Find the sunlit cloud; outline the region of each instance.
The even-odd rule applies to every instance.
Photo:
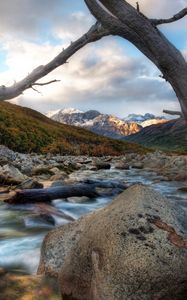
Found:
[[[70,59],[68,64],[64,65],[45,77],[42,81],[57,79],[61,82],[38,88],[40,94],[31,89],[26,91],[22,95],[12,101],[15,103],[33,108],[44,112],[48,110],[66,107],[75,107],[82,110],[95,109],[108,113],[113,113],[121,117],[132,112],[140,113],[151,112],[160,114],[164,108],[173,109],[178,109],[178,102],[169,84],[159,77],[160,73],[153,64],[138,51],[132,56],[132,48],[124,40],[107,37],[96,43],[89,45],[82,49]],[[72,41],[76,39],[89,29],[94,22],[94,18],[90,15],[83,0],[71,1],[63,0],[47,1],[48,6],[42,10],[42,0],[17,0],[13,2],[9,0],[0,4],[0,28],[1,50],[6,54],[3,60],[3,68],[0,74],[0,84],[9,85],[23,78],[36,67],[47,63]],[[142,12],[151,17],[170,17],[187,5],[187,0],[164,0],[160,1],[152,0],[139,0],[140,8]],[[182,31],[187,18],[173,25],[164,27],[168,34],[173,31],[177,42],[177,34],[178,30]],[[187,58],[187,42],[185,34],[183,40],[184,47],[180,49]],[[129,0],[130,4],[136,5],[136,1]]]

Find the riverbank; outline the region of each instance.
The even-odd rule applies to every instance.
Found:
[[[170,155],[160,152],[150,153],[146,155],[129,154],[119,157],[104,157],[100,158],[83,156],[74,156],[32,155],[20,154],[4,148],[7,151],[1,152],[1,166],[0,170],[1,186],[0,220],[1,224],[0,235],[0,266],[12,272],[18,269],[20,274],[35,274],[39,263],[40,249],[42,241],[48,231],[60,225],[70,222],[60,214],[62,213],[75,219],[105,206],[119,193],[111,188],[103,189],[99,189],[99,195],[94,198],[82,197],[70,197],[66,199],[58,199],[51,201],[51,203],[13,205],[5,204],[3,201],[7,196],[6,190],[41,188],[74,184],[89,180],[111,182],[117,182],[129,186],[136,183],[142,183],[152,187],[159,191],[173,202],[177,203],[183,211],[187,213],[186,191],[187,189],[187,171],[186,173],[187,156]],[[184,221],[184,231],[187,235],[187,225]]]

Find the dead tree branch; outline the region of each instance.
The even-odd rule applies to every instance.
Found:
[[[22,94],[24,90],[31,88],[35,85],[44,85],[52,83],[58,80],[53,80],[46,83],[37,83],[37,81],[45,76],[60,66],[66,63],[68,59],[80,49],[89,43],[96,41],[109,34],[108,30],[104,29],[99,22],[95,22],[97,23],[91,27],[89,31],[80,38],[71,44],[51,61],[45,65],[42,65],[33,70],[29,75],[22,80],[16,83],[9,87],[3,86],[5,85],[0,86],[0,101],[7,100],[17,97]]]
[[[171,85],[180,103],[182,115],[183,115],[187,121],[187,63],[181,52],[173,45],[155,25],[163,22],[160,20],[152,20],[141,13],[126,0],[84,0],[93,15],[99,20],[103,27],[109,30],[112,35],[117,35],[128,40],[133,44],[151,61],[156,65],[163,75],[163,76]],[[179,19],[186,15],[186,8],[172,18],[164,21],[165,23]],[[111,15],[116,16],[111,21]],[[112,24],[114,20],[114,25]]]
[[[55,80],[57,79],[49,81],[48,82],[40,83],[35,83],[31,85],[33,86],[43,86],[51,84],[51,83],[60,82],[60,80]]]
[[[170,23],[177,21],[181,19],[185,16],[187,15],[187,7],[183,9],[178,13],[173,16],[173,17],[166,19],[151,19],[152,24],[157,26],[158,25]]]
[[[163,113],[171,115],[177,115],[181,117],[182,117],[182,113],[179,111],[163,110]]]

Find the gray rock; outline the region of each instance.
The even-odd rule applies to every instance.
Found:
[[[19,183],[18,184],[22,182],[28,178],[27,176],[22,174],[19,170],[12,165],[7,164],[0,168],[0,173],[7,178],[10,183],[11,181],[15,183]]]
[[[84,300],[147,300],[157,299],[172,300],[186,299],[187,295],[187,245],[178,216],[181,220],[185,217],[184,213],[155,191],[143,185],[134,185],[120,195],[108,206],[82,218],[75,222],[65,225],[50,232],[44,240],[41,253],[41,259],[38,273],[59,277],[60,290],[65,299]]]
[[[14,161],[16,158],[16,153],[5,146],[1,145],[0,146],[0,160],[9,159],[7,160]]]
[[[43,184],[34,179],[30,178],[24,181],[18,186],[17,187],[17,188],[24,189],[38,189],[43,188]]]
[[[132,168],[139,169],[143,169],[144,166],[143,163],[139,162],[135,162],[137,163],[133,163],[131,166]]]
[[[91,199],[85,196],[81,196],[83,197],[68,197],[67,200],[68,202],[73,203],[82,203],[86,202],[90,200]]]
[[[123,162],[118,162],[115,164],[115,168],[121,170],[119,169],[124,170],[129,170],[130,167],[127,163]]]
[[[60,170],[60,174],[54,175],[50,177],[50,181],[63,181],[63,180],[68,178],[68,176],[65,172],[61,171]]]

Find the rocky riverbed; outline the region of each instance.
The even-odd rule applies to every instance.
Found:
[[[42,241],[47,232],[54,228],[67,223],[73,219],[77,219],[84,215],[106,206],[121,191],[110,188],[98,188],[98,195],[94,198],[84,197],[70,197],[63,199],[56,199],[49,203],[32,203],[15,205],[11,205],[4,202],[10,192],[20,189],[39,189],[52,186],[54,187],[86,182],[88,179],[93,181],[116,182],[123,184],[127,187],[137,183],[142,183],[151,187],[167,197],[171,202],[176,204],[187,215],[187,156],[168,154],[161,152],[149,153],[145,155],[140,155],[129,153],[120,157],[96,157],[78,156],[74,157],[70,156],[25,154],[16,153],[2,146],[0,148],[0,179],[1,185],[0,194],[1,198],[0,207],[0,267],[9,272],[18,274],[35,274],[39,263],[40,251]],[[184,235],[187,235],[187,218],[182,218],[182,223]]]

